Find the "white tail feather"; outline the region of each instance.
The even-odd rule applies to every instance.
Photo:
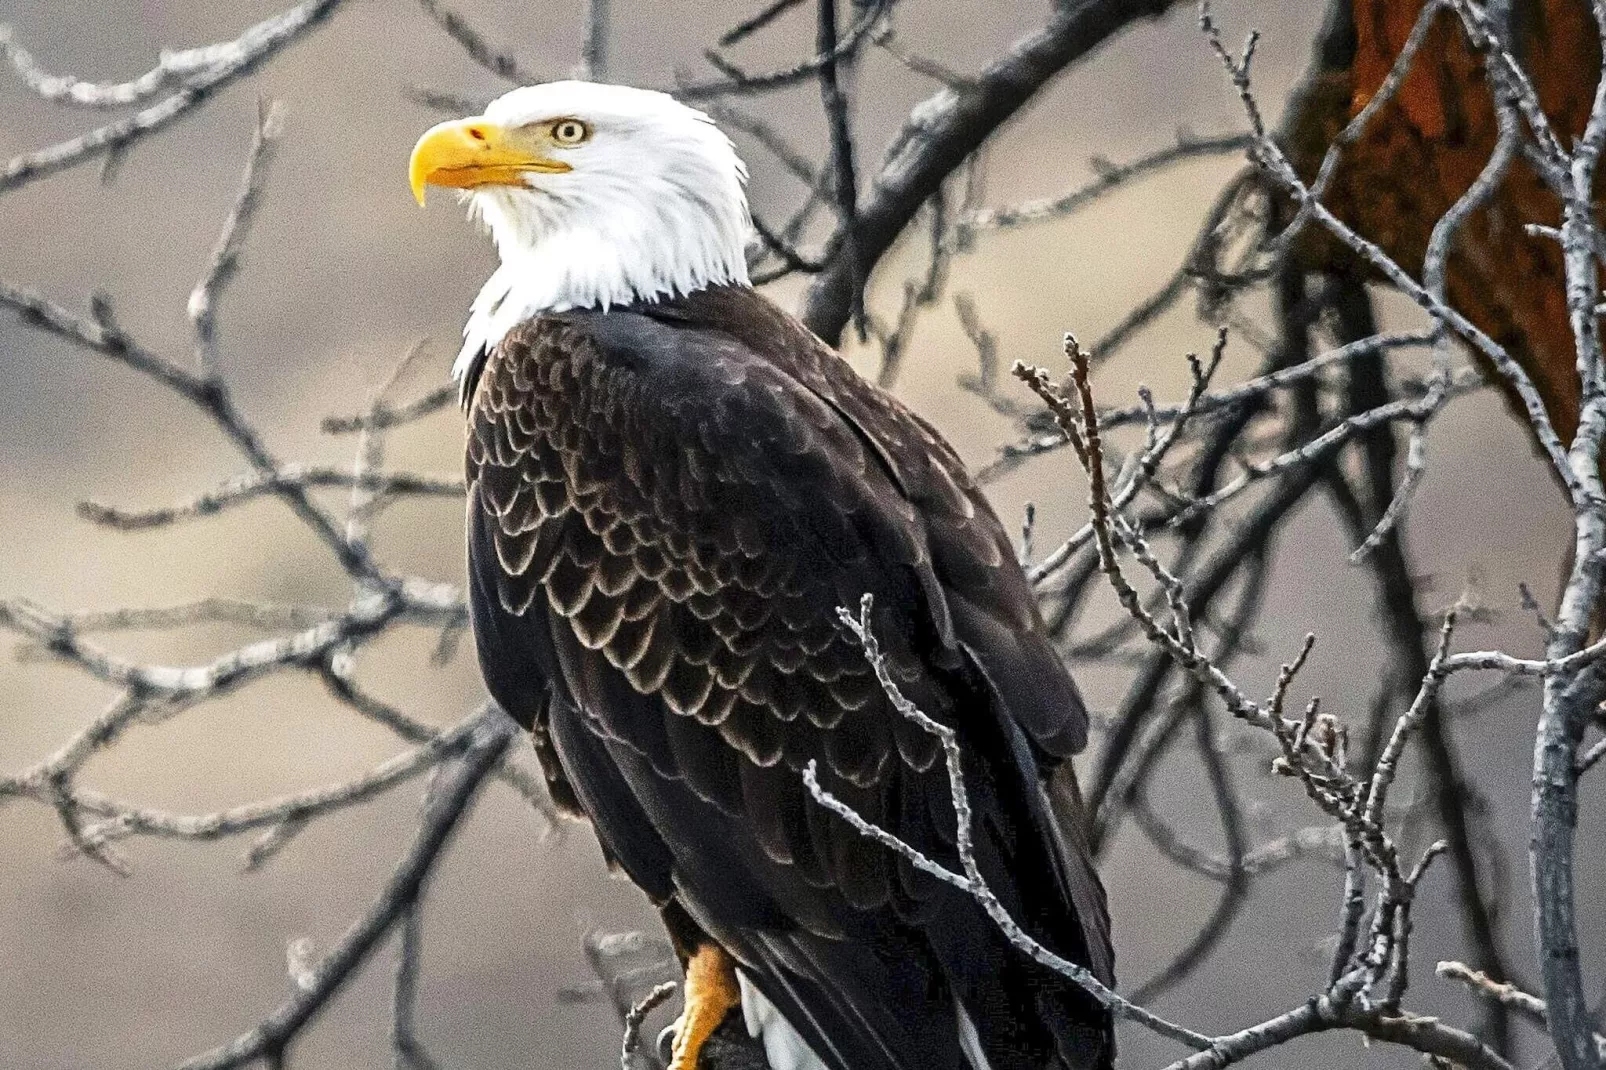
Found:
[[[970,1016],[956,998],[955,1005],[960,1046],[963,1054],[973,1070],[990,1070],[990,1066],[982,1046],[978,1032]]]
[[[737,974],[741,995],[741,1005],[745,1025],[750,1036],[762,1040],[770,1070],[830,1070],[796,1029],[739,968]],[[972,1070],[990,1070],[990,1065],[983,1050],[975,1025],[961,1004],[956,999],[955,1008],[960,1047]]]
[[[743,1017],[750,1036],[761,1039],[771,1070],[830,1070],[827,1066],[773,1004],[750,981],[739,968],[737,974],[740,987]]]

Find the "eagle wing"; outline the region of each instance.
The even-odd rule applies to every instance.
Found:
[[[814,761],[824,788],[928,856],[955,866],[954,815],[937,742],[895,711],[836,612],[873,595],[873,625],[899,689],[931,717],[956,727],[966,744],[980,855],[994,889],[1039,937],[1108,976],[1110,956],[1103,898],[1076,831],[1056,828],[1041,779],[1086,741],[1086,712],[1044,629],[1002,528],[950,449],[928,425],[862,379],[796,323],[749,291],[718,290],[659,307],[548,316],[515,328],[488,359],[472,396],[468,448],[471,589],[476,635],[489,688],[510,713],[535,729],[551,774],[593,819],[605,850],[658,901],[674,898],[742,960],[769,997],[816,1023],[814,1044],[838,1045],[821,990],[867,968],[843,948],[869,945],[883,952],[865,984],[916,987],[940,973],[963,1004],[998,979],[1000,949],[959,945],[957,917],[975,906],[853,830],[809,799],[799,772]],[[837,1018],[858,1018],[874,1050],[926,1044],[892,1006],[879,1019],[837,997]],[[1105,1018],[1074,992],[1065,996],[1101,1039]],[[885,973],[892,952],[906,962]]]

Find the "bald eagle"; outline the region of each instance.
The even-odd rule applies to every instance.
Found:
[[[482,672],[493,698],[532,733],[555,799],[591,820],[603,850],[658,906],[686,972],[686,1008],[675,1028],[673,1070],[694,1070],[704,1039],[737,1008],[775,1070],[1097,1070],[1114,1058],[1110,1016],[1093,997],[1015,950],[969,896],[918,871],[814,802],[799,774],[813,760],[823,787],[927,856],[957,868],[954,812],[938,743],[896,712],[836,611],[873,595],[872,623],[901,692],[961,736],[978,861],[1002,903],[1037,940],[1112,981],[1106,899],[1088,855],[1070,757],[1085,745],[1088,719],[995,514],[940,434],[750,287],[744,255],[750,229],[743,162],[709,118],[657,91],[561,81],[511,91],[479,116],[436,125],[414,147],[412,188],[454,187],[493,236],[501,263],[474,301],[456,367],[467,413],[468,557],[472,618]]]

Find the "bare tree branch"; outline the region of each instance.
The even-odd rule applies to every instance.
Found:
[[[1253,143],[1246,135],[1226,135],[1200,138],[1181,132],[1174,143],[1125,164],[1114,164],[1100,159],[1093,162],[1097,177],[1089,184],[1059,197],[1025,202],[1014,206],[980,209],[958,221],[958,227],[969,231],[1008,230],[1065,217],[1139,178],[1163,171],[1178,163],[1203,157],[1241,153]]]
[[[459,760],[445,767],[413,840],[382,891],[363,918],[348,929],[332,950],[312,967],[306,983],[258,1025],[224,1045],[183,1062],[178,1070],[226,1070],[262,1058],[280,1058],[306,1025],[372,953],[391,926],[414,908],[435,860],[466,813],[474,797],[515,733],[512,724],[498,710],[478,714]]]
[[[419,0],[420,5],[426,14],[437,23],[444,32],[454,40],[475,63],[501,78],[515,85],[529,85],[545,80],[542,76],[524,67],[512,54],[497,49],[463,16],[436,0]]]
[[[13,42],[9,30],[0,35],[0,46],[26,84],[48,98],[61,97],[102,107],[141,102],[174,82],[176,90],[149,107],[63,142],[12,158],[0,168],[0,194],[98,156],[123,152],[136,141],[165,128],[317,26],[340,6],[344,0],[306,0],[247,29],[235,40],[166,55],[154,70],[132,82],[115,85],[93,85],[68,77],[46,77],[32,63],[32,59]]]
[[[854,234],[859,260],[866,266],[876,263],[950,173],[954,171],[1062,69],[1101,45],[1133,22],[1165,13],[1174,0],[1092,0],[1058,7],[1049,23],[1018,41],[962,91],[947,87],[915,108],[860,205]],[[852,316],[855,272],[852,265],[838,258],[812,283],[801,318],[819,336],[834,345]]]
[[[896,0],[871,0],[862,5],[862,12],[839,38],[833,33],[834,43],[829,47],[820,47],[811,58],[784,69],[756,74],[745,73],[712,49],[705,53],[705,57],[728,76],[725,80],[700,82],[685,81],[676,89],[676,95],[691,101],[730,95],[745,95],[777,89],[801,83],[819,75],[823,69],[854,54],[868,38],[872,29]]]

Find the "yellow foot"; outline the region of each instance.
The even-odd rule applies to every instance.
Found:
[[[700,946],[685,965],[685,1009],[676,1024],[669,1070],[697,1070],[700,1052],[705,1042],[732,1009],[740,1005],[740,997],[733,959],[717,945],[707,943]]]

